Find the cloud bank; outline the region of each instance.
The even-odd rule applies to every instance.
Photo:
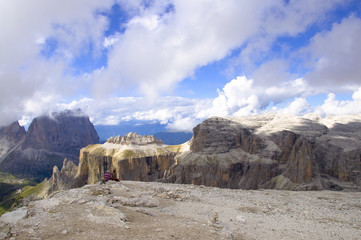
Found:
[[[212,115],[229,116],[241,116],[261,113],[267,111],[276,111],[289,114],[303,114],[311,112],[327,115],[360,113],[356,105],[360,102],[361,73],[360,49],[358,45],[361,39],[361,20],[354,12],[337,19],[330,18],[332,11],[357,5],[361,13],[361,6],[355,1],[331,0],[327,1],[309,0],[291,1],[277,0],[273,1],[263,0],[250,1],[228,0],[200,1],[182,0],[128,1],[122,0],[91,1],[83,0],[52,2],[44,0],[25,1],[16,0],[10,1],[0,0],[0,22],[5,23],[0,25],[0,83],[4,86],[0,91],[0,126],[22,118],[24,123],[33,116],[66,108],[82,108],[96,124],[114,124],[131,119],[159,121],[168,125],[170,129],[186,130],[203,119]],[[217,61],[224,61],[231,80],[218,90],[218,97],[201,99],[174,96],[181,82],[188,77],[194,77],[198,69],[210,65]],[[314,106],[307,102],[307,97],[322,93],[329,95],[322,105]],[[117,23],[118,27],[113,30],[111,22],[121,18],[111,12],[114,6],[119,6],[125,14],[124,20]],[[353,94],[351,100],[337,101],[337,93]],[[308,38],[300,45],[291,45],[303,38]]]

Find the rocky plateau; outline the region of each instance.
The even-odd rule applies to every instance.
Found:
[[[153,182],[123,181],[118,182],[111,181],[104,183],[89,184],[82,187],[54,193],[50,198],[26,202],[23,207],[19,208],[12,212],[3,214],[0,218],[0,239],[82,239],[86,240],[111,239],[200,239],[204,240],[217,239],[233,239],[237,240],[262,239],[359,239],[361,235],[361,192],[306,191],[254,190],[226,189],[184,184],[169,184]]]

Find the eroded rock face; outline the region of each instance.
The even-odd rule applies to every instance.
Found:
[[[52,117],[44,116],[36,118],[32,121],[29,127],[28,133],[22,147],[23,150],[29,148],[46,150],[50,152],[62,152],[72,154],[79,157],[79,152],[81,148],[90,144],[94,144],[99,143],[99,138],[93,125],[87,116],[77,114],[71,111],[65,111],[67,112],[55,113]]]
[[[112,137],[111,137],[105,142],[110,143],[126,145],[138,145],[157,144],[163,144],[163,142],[152,135],[147,136],[149,135],[142,136],[136,133],[131,133],[133,132],[129,133],[123,137],[122,136]]]
[[[8,126],[0,127],[0,164],[7,156],[24,138],[26,134],[25,128],[19,125],[17,121],[12,123]]]
[[[266,115],[268,116],[254,116],[247,118],[237,118],[223,119],[218,117],[208,119],[193,129],[194,134],[189,152],[178,154],[176,158],[177,165],[172,166],[167,173],[166,178],[167,182],[202,184],[209,186],[239,188],[247,189],[270,188],[298,190],[343,189],[360,190],[361,174],[360,148],[361,140],[361,117],[347,123],[334,123],[328,127],[318,121],[297,117]]]
[[[25,128],[21,126],[20,126],[18,121],[16,121],[7,126],[1,127],[0,130],[0,138],[6,139],[7,141],[12,142],[17,142],[21,140],[26,134]]]
[[[117,179],[124,180],[147,181],[155,181],[163,178],[164,172],[174,164],[174,159],[175,153],[171,150],[158,139],[153,136],[144,136],[134,133],[130,133],[123,137],[119,136],[110,138],[103,144],[91,145],[81,149],[78,166],[75,173],[73,166],[67,167],[68,162],[65,162],[61,171],[54,167],[52,178],[46,184],[47,186],[43,196],[46,196],[57,190],[64,190],[89,184],[93,184],[102,180],[105,172],[109,170],[111,172],[115,171]],[[72,171],[63,170],[63,168],[68,169]]]
[[[12,140],[11,148],[2,155],[2,160],[0,166],[1,171],[9,172],[17,176],[32,178],[36,180],[42,180],[46,177],[50,177],[54,166],[61,168],[64,158],[66,158],[77,163],[79,157],[80,149],[90,144],[95,144],[99,142],[99,138],[95,129],[89,118],[79,111],[66,111],[59,113],[54,113],[51,117],[47,116],[36,117],[29,126],[28,132],[22,127],[15,123],[4,129],[2,133],[7,133],[7,139]]]
[[[193,138],[187,143],[177,146],[165,146],[153,137],[142,137],[133,133],[123,137],[110,138],[104,145],[89,146],[81,150],[80,162],[76,176],[77,186],[99,181],[105,171],[115,169],[119,179],[147,181],[160,181],[172,183],[195,184],[226,188],[255,189],[264,188],[294,190],[320,190],[324,189],[339,190],[361,190],[361,131],[361,117],[352,119],[348,123],[344,117],[341,123],[337,123],[337,119],[306,119],[302,117],[267,115],[250,117],[224,119],[217,117],[207,119],[193,129]]]

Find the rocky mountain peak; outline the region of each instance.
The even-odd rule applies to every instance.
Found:
[[[22,138],[26,133],[25,128],[22,126],[20,126],[18,121],[16,121],[10,124],[11,125],[5,126],[0,128],[0,138],[5,138],[6,140],[16,142]]]
[[[89,144],[94,144],[99,142],[99,138],[95,129],[88,117],[83,114],[81,114],[77,111],[75,112],[68,110],[66,111],[52,114],[52,116],[43,116],[35,118],[30,125],[27,136],[22,146],[22,149],[31,148],[38,149],[42,149],[54,152],[67,152],[71,151],[72,154],[78,155],[81,148]]]
[[[137,133],[134,133],[130,132],[123,137],[121,136],[111,137],[105,142],[109,143],[125,145],[139,145],[158,144],[163,144],[163,142],[152,135],[148,135],[142,136]]]
[[[34,119],[29,127],[28,132],[16,122],[7,127],[0,129],[0,139],[4,139],[4,135],[6,141],[0,141],[0,170],[11,173],[17,176],[28,177],[38,180],[51,176],[51,171],[54,165],[61,167],[62,163],[65,157],[77,164],[80,152],[80,149],[90,144],[94,144],[99,143],[99,138],[93,125],[87,116],[79,110],[73,111],[68,110],[58,113],[54,113],[50,116],[41,116]]]

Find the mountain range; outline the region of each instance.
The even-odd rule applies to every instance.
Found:
[[[136,133],[125,134],[124,136],[110,137],[104,144],[99,144],[99,138],[95,128],[88,118],[80,111],[65,111],[35,118],[32,122],[27,131],[16,122],[0,129],[0,171],[12,173],[13,175],[40,181],[47,177],[51,177],[47,182],[47,195],[58,189],[66,189],[100,181],[106,170],[115,170],[119,179],[127,180],[154,181],[203,185],[216,187],[250,189],[269,188],[295,190],[320,190],[324,189],[337,190],[361,190],[361,115],[321,118],[313,114],[303,117],[269,114],[247,117],[229,118],[211,117],[194,128],[192,138],[186,142],[186,135],[182,144],[174,145],[165,144],[153,136],[142,136]]]
[[[170,131],[167,129],[165,124],[161,124],[157,122],[147,121],[137,121],[133,120],[131,121],[123,121],[116,125],[95,125],[95,128],[100,138],[100,142],[104,143],[107,139],[111,137],[115,137],[119,135],[123,136],[130,132],[135,132],[141,135],[153,135],[162,140],[165,144],[170,145],[175,145],[183,143],[191,139],[193,133],[189,132],[180,132]]]
[[[247,117],[233,118],[211,117],[194,128],[192,139],[181,145],[166,145],[153,137],[130,133],[123,137],[110,138],[103,144],[91,145],[81,149],[78,167],[70,161],[65,161],[61,170],[55,166],[52,177],[45,184],[44,196],[50,196],[52,192],[95,183],[100,181],[107,170],[116,172],[118,178],[122,180],[153,181],[172,183],[204,185],[214,187],[244,189],[316,190],[338,190],[361,191],[361,115],[323,118],[313,115],[303,117],[270,114]],[[148,141],[149,137],[156,140]]]

